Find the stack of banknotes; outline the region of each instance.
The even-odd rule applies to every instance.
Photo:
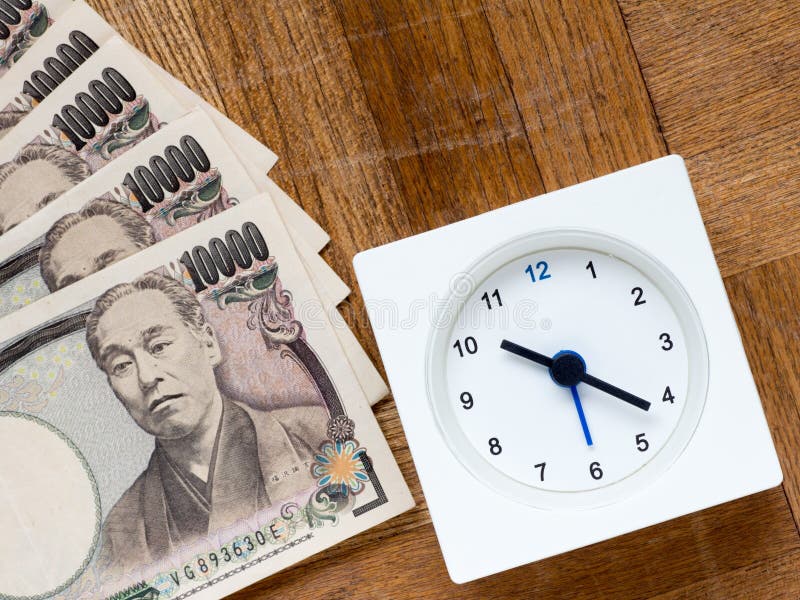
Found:
[[[410,508],[414,502],[369,406],[387,394],[386,385],[335,308],[350,291],[318,253],[330,238],[267,174],[278,158],[267,148],[130,45],[82,0],[0,0],[0,533],[0,598],[219,598]]]

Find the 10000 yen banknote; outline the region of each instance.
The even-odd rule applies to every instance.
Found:
[[[69,9],[30,52],[23,57],[6,79],[0,94],[0,139],[15,126],[59,86],[71,86],[70,76],[100,47],[116,36],[114,30],[82,0],[76,0]],[[271,169],[277,158],[273,152],[148,58],[130,46],[129,51],[137,54],[143,65],[181,102],[187,111],[199,105],[209,115],[231,145],[239,158],[247,167],[251,175],[262,175]],[[275,200],[281,213],[301,235],[302,239],[315,251],[319,251],[330,239],[327,235],[289,196],[283,195]]]
[[[61,17],[15,65],[3,79],[0,88],[0,139],[62,83],[101,46],[117,34],[100,16],[81,0],[76,0]]]
[[[15,64],[48,30],[72,4],[72,0],[4,0],[0,15],[0,78],[9,71]]]
[[[263,174],[258,185],[253,182],[209,117],[199,108],[166,126],[114,161],[58,198],[17,227],[0,237],[0,317],[10,314],[47,295],[104,268],[263,191],[269,192],[272,200],[284,193]],[[297,250],[332,318],[338,317],[335,308],[351,291],[329,266],[306,245],[290,219],[285,219]],[[348,327],[337,318],[336,334],[371,404],[387,394],[385,383]]]
[[[82,0],[75,0],[68,11],[42,38],[41,42],[22,59],[4,83],[5,92],[0,91],[0,138],[6,129],[11,127],[58,87],[68,81],[71,74],[101,46],[116,37],[116,33],[107,22]],[[196,106],[202,106],[225,136],[240,149],[259,170],[269,171],[277,159],[276,155],[188,88],[131,46],[128,51],[135,53],[146,67],[174,94],[179,97],[187,109]]]
[[[0,141],[0,233],[7,231],[156,131],[163,122],[168,122],[186,113],[185,108],[150,72],[122,40],[115,38],[89,58],[69,79],[69,83],[59,87]]]
[[[208,116],[198,109],[172,122],[53,201],[24,222],[24,226],[13,228],[0,238],[0,317],[102,269],[257,194],[258,189]]]
[[[208,116],[199,108],[162,128],[137,146],[58,198],[17,227],[0,237],[0,316],[8,315],[51,293],[100,270],[265,190],[276,196],[283,192],[263,175],[261,186],[252,181]],[[334,307],[349,294],[349,289],[324,261],[306,245],[288,223],[293,242],[332,318],[337,315]],[[385,383],[347,327],[337,321],[336,334],[371,404],[387,395]]]
[[[0,323],[0,470],[3,475],[4,502],[0,514],[0,595],[15,597],[95,598],[120,593],[126,598],[219,598],[410,508],[414,503],[323,313],[312,308],[319,301],[274,207],[265,201],[263,210],[252,211],[243,203],[42,300]]]

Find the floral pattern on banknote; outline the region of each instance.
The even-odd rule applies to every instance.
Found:
[[[327,429],[327,434],[330,439],[338,442],[345,441],[352,439],[354,435],[355,427],[354,421],[345,415],[341,414],[334,417],[329,421]]]
[[[362,458],[366,450],[360,447],[355,440],[325,442],[315,457],[315,462],[312,466],[312,473],[317,478],[320,486],[328,486],[338,490],[343,495],[350,493],[355,495],[361,492],[369,478],[366,472]]]
[[[15,311],[28,305],[47,294],[47,289],[41,277],[33,277],[22,281],[18,281],[14,283],[4,286],[4,294],[0,296],[0,314],[4,314]]]
[[[10,33],[0,46],[0,66],[8,67],[17,62],[33,43],[35,39],[43,35],[53,21],[49,18],[46,8],[38,2],[33,2],[29,8],[22,10],[8,7],[18,12],[20,18],[19,22],[8,27]]]
[[[32,414],[40,413],[47,405],[49,401],[57,395],[57,390],[64,384],[64,366],[62,365],[46,372],[45,377],[40,377],[40,373],[36,370],[32,371],[22,368],[20,373],[14,374],[8,382],[0,384],[0,410],[7,411],[21,411]]]
[[[36,414],[44,410],[50,401],[56,398],[65,381],[65,374],[76,362],[76,354],[84,350],[86,344],[79,342],[75,344],[60,343],[45,346],[16,365],[10,372],[10,378],[0,381],[0,410],[9,411],[19,411]]]

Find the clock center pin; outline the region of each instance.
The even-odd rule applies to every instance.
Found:
[[[585,361],[578,352],[570,350],[562,350],[553,356],[553,363],[549,370],[550,375],[554,382],[560,386],[570,388],[575,386],[580,383],[587,370]]]

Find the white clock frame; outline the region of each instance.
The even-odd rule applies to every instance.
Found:
[[[358,254],[354,260],[355,270],[450,576],[458,584],[620,535],[779,485],[782,473],[738,331],[682,158],[672,155]],[[442,433],[427,397],[426,350],[441,299],[449,296],[452,277],[502,243],[534,230],[587,229],[625,240],[656,259],[678,278],[700,316],[708,351],[708,390],[704,409],[694,434],[676,461],[647,486],[617,502],[589,509],[568,508],[542,509],[514,500],[482,483],[455,457]]]

